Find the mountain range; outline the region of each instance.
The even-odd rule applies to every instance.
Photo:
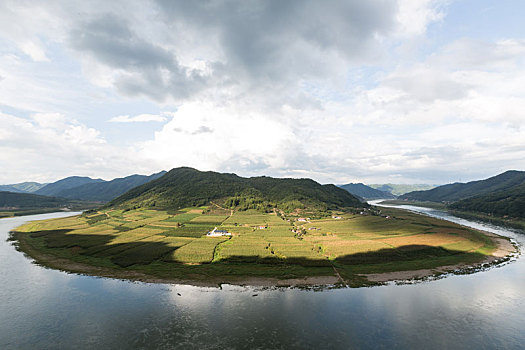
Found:
[[[337,186],[333,185],[322,185],[310,179],[300,179],[261,177],[244,178],[237,175],[213,172],[203,172],[190,168],[183,167],[148,175],[133,175],[108,181],[86,177],[73,176],[48,184],[32,182],[0,186],[0,207],[30,207],[37,208],[62,206],[69,201],[86,201],[106,203],[110,206],[138,207],[176,208],[205,205],[212,201],[229,208],[270,210],[275,207],[285,210],[291,210],[299,208],[314,208],[322,210],[331,208],[358,207],[365,205],[359,199],[390,199],[396,197],[390,192],[379,190],[360,183]],[[449,184],[425,190],[412,191],[401,195],[398,199],[405,200],[440,202],[446,203],[451,209],[525,218],[525,172],[512,170],[483,180]],[[401,187],[386,183],[378,188],[400,191]],[[406,187],[431,185],[399,185]],[[24,193],[31,190],[35,193]]]
[[[300,208],[313,208],[321,210],[349,207],[362,207],[366,205],[350,193],[334,185],[322,185],[310,179],[273,178],[264,176],[260,177],[245,178],[230,173],[204,172],[186,167],[173,169],[160,178],[137,187],[110,202],[108,206],[131,207],[179,208],[205,205],[213,201],[228,208],[269,210],[276,208],[288,211]]]
[[[133,175],[122,178],[117,178],[110,181],[106,181],[101,179],[94,179],[87,177],[73,176],[65,178],[49,184],[40,184],[36,182],[27,182],[9,185],[0,185],[0,191],[5,191],[15,193],[32,193],[36,195],[87,201],[107,202],[115,198],[133,188],[163,176],[166,172],[162,171],[148,176],[144,175]],[[33,197],[37,203],[37,197]]]
[[[399,199],[422,201],[442,202],[447,203],[449,208],[457,210],[477,212],[493,215],[525,218],[525,171],[510,170],[498,175],[482,180],[474,181],[466,183],[456,183],[440,186],[430,190],[424,191],[416,191],[405,194],[399,197]]]
[[[133,175],[108,181],[98,179],[82,178],[68,178],[47,186],[36,192],[45,191],[51,195],[64,198],[82,200],[108,202],[133,188],[139,186],[162,176],[167,172],[163,171],[149,176],[141,175]],[[84,182],[75,186],[71,186],[72,183],[79,183]],[[48,189],[51,185],[55,185],[52,189]]]
[[[361,183],[350,183],[345,185],[339,185],[340,188],[344,189],[355,196],[368,200],[377,199],[393,199],[397,197],[389,192],[376,189]]]
[[[369,184],[368,186],[372,188],[393,194],[395,196],[400,196],[406,193],[414,191],[428,190],[436,187],[439,185],[425,184],[398,184],[389,183],[385,184]]]
[[[525,182],[525,172],[512,170],[483,180],[473,181],[466,183],[455,183],[441,186],[425,191],[415,191],[407,193],[399,197],[399,199],[422,201],[445,202],[453,202],[476,196],[498,191],[507,190],[514,186],[519,185]]]

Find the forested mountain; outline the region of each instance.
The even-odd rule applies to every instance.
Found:
[[[160,178],[133,189],[112,201],[109,205],[125,207],[141,207],[178,208],[204,205],[217,200],[221,201],[221,205],[231,208],[244,209],[251,208],[265,210],[275,207],[285,210],[309,207],[321,209],[364,206],[359,200],[348,192],[333,185],[322,185],[310,179],[282,179],[267,177],[261,177],[245,178],[232,174],[212,172],[202,172],[191,168],[184,167],[173,169]]]
[[[360,197],[364,199],[392,199],[397,198],[392,193],[375,189],[361,183],[351,183],[344,185],[339,185],[339,187],[344,189],[355,196]]]
[[[472,197],[487,194],[494,192],[507,190],[514,186],[525,183],[525,172],[512,170],[484,180],[474,181],[466,183],[457,183],[440,186],[430,190],[424,191],[414,191],[400,196],[400,199],[423,201],[446,202],[453,202]]]
[[[388,183],[386,184],[369,184],[368,186],[378,190],[388,192],[396,196],[400,196],[406,193],[414,191],[419,191],[428,190],[437,187],[437,185],[427,184],[396,184]]]
[[[519,185],[513,186],[505,190],[498,191],[483,195],[471,197],[451,204],[450,208],[459,210],[479,212],[492,215],[525,218],[525,182]]]
[[[141,175],[133,175],[123,178],[119,178],[109,181],[100,181],[87,183],[79,186],[62,190],[56,193],[57,196],[66,198],[82,200],[97,201],[107,202],[138,186],[139,186],[162,176],[167,172],[163,171],[149,176]]]
[[[71,201],[67,199],[61,198],[51,197],[32,194],[26,193],[18,193],[1,191],[0,194],[0,208],[4,209],[33,208],[56,208],[68,205]]]
[[[53,183],[48,184],[45,186],[34,192],[35,194],[49,196],[58,196],[63,191],[69,189],[89,183],[104,182],[104,180],[100,179],[93,179],[88,177],[72,176],[60,180]]]

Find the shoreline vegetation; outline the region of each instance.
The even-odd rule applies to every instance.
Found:
[[[358,213],[333,212],[330,217],[304,218],[299,212],[285,214],[279,211],[263,213],[254,210],[240,211],[226,210],[214,205],[172,211],[141,209],[102,209],[77,216],[26,223],[13,231],[10,237],[17,249],[34,259],[40,265],[69,272],[152,283],[172,283],[202,286],[218,286],[228,284],[268,287],[293,286],[337,286],[358,287],[382,284],[389,281],[422,279],[447,273],[467,273],[505,260],[517,250],[507,238],[475,230],[445,221],[394,208],[364,208]],[[228,237],[207,237],[206,233],[216,227],[232,234]]]
[[[466,219],[473,220],[477,220],[505,227],[525,230],[525,219],[513,217],[493,215],[485,213],[464,210],[460,210],[448,207],[446,204],[442,203],[426,201],[402,200],[385,200],[380,202],[380,204],[391,205],[408,205],[417,206],[440,210],[446,211],[453,215]]]

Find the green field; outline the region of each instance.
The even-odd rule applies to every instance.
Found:
[[[367,283],[361,274],[423,269],[462,263],[479,263],[496,249],[494,242],[482,233],[451,223],[400,210],[382,208],[382,216],[339,213],[341,220],[330,217],[302,222],[297,221],[297,216],[280,216],[275,213],[263,213],[255,211],[234,212],[203,207],[186,209],[174,212],[141,209],[133,210],[119,210],[109,209],[73,217],[31,222],[19,227],[13,235],[22,250],[37,257],[41,253],[74,262],[125,272],[134,271],[158,278],[209,281],[240,281],[249,277],[269,277],[282,279],[333,275],[337,272],[347,285],[362,285]],[[205,236],[213,227],[230,232],[232,236],[214,237]]]

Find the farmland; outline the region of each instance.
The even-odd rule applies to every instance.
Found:
[[[460,264],[474,264],[482,262],[496,250],[496,243],[483,233],[451,223],[395,209],[383,209],[382,215],[372,215],[372,210],[359,214],[334,212],[334,217],[298,220],[298,216],[259,212],[254,210],[239,211],[227,210],[212,205],[172,211],[144,209],[106,209],[88,212],[78,216],[27,223],[17,229],[13,236],[20,248],[42,264],[71,271],[131,278],[146,276],[160,280],[241,283],[248,278],[294,279],[316,276],[336,276],[342,284],[353,286],[368,285],[366,274],[427,269]],[[232,235],[215,237],[205,235],[216,227]],[[92,270],[78,269],[79,264],[93,267]]]

